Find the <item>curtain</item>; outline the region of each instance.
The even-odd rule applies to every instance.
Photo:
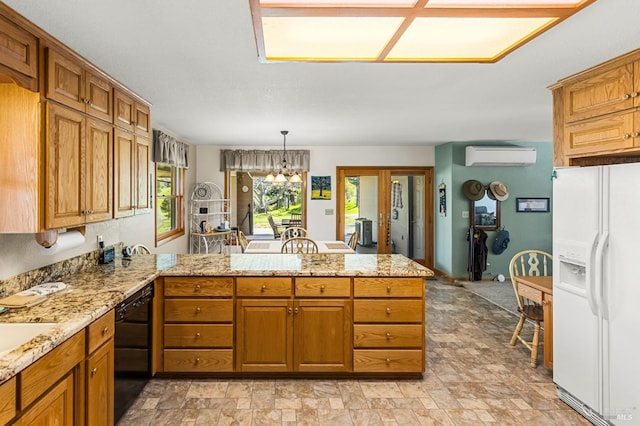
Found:
[[[279,170],[281,166],[284,155],[284,150],[221,150],[220,163],[220,171],[266,171]],[[309,171],[310,157],[310,150],[286,150],[287,168],[292,171],[305,172]]]
[[[189,168],[188,160],[189,154],[189,145],[178,140],[171,136],[159,130],[153,130],[154,150],[154,162],[159,162],[171,165],[180,168]]]

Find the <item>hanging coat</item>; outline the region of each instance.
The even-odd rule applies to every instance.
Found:
[[[469,276],[470,281],[478,281],[482,279],[483,272],[486,270],[488,249],[486,244],[487,234],[481,229],[471,227],[468,232],[467,237],[467,241],[469,241],[468,266]]]

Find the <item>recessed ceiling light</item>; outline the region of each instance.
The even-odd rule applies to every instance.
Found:
[[[285,61],[308,61],[325,62],[348,61],[371,62],[496,62],[512,51],[596,1],[591,0],[343,0],[250,0],[259,59],[264,62]]]

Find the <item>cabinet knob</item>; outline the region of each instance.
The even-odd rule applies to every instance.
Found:
[[[387,365],[390,365],[391,361],[390,358],[386,358],[385,362],[386,362]]]
[[[629,95],[633,98],[637,97],[640,94],[636,91],[633,92]]]
[[[389,332],[387,332],[386,335],[387,340],[390,340],[391,338],[391,333]]]
[[[196,292],[200,292],[201,288],[200,285],[196,285],[194,288],[195,293]]]
[[[196,307],[195,310],[196,313],[200,313],[201,312],[201,308],[200,307]]]
[[[387,291],[387,293],[391,293],[391,285],[388,285],[386,289]]]
[[[109,328],[108,327],[104,327],[102,331],[102,335],[105,336],[108,334],[109,330]]]
[[[630,134],[626,133],[621,137],[625,140],[629,139],[631,136]]]
[[[97,368],[93,368],[91,371],[91,376],[95,376],[97,373]]]
[[[293,313],[293,311],[291,307],[288,308],[288,313],[291,314]]]
[[[391,309],[392,308],[388,307],[386,309],[386,314],[389,315],[391,314]]]
[[[299,309],[297,308],[294,309],[294,314],[298,314],[299,313]]]
[[[85,104],[89,104],[90,102],[91,101],[87,98],[84,98],[83,101]]]
[[[195,364],[199,364],[201,360],[199,359],[201,358],[196,358],[195,360]]]
[[[201,337],[201,334],[198,332],[195,333],[195,338],[197,338],[197,339]]]
[[[266,289],[267,288],[266,285],[262,285],[261,288],[261,292],[264,292]]]
[[[625,100],[628,100],[631,96],[630,94],[626,94],[626,92],[623,96],[624,101]]]
[[[635,138],[639,137],[640,136],[640,132],[637,131],[635,132],[631,135]]]
[[[321,285],[320,288],[320,292],[323,293],[324,293],[325,289],[325,285]]]

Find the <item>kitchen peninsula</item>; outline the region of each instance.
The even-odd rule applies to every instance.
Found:
[[[94,352],[85,353],[85,335],[88,351],[93,337],[99,335],[96,348],[111,336],[113,308],[151,281],[155,283],[153,358],[154,373],[167,377],[178,374],[226,375],[231,377],[263,374],[312,377],[318,374],[349,377],[356,375],[391,376],[420,374],[425,371],[425,349],[424,278],[433,275],[432,271],[400,255],[291,254],[171,255],[136,255],[130,260],[118,258],[113,264],[92,266],[82,271],[60,278],[69,286],[66,290],[49,296],[47,300],[31,308],[15,309],[0,316],[0,323],[53,322],[52,328],[9,352],[0,352],[0,393],[13,395],[15,417],[24,416],[37,402],[27,406],[23,403],[27,378],[15,379],[68,345],[80,346],[78,366]],[[81,367],[78,374],[95,374],[95,370]],[[49,393],[60,385],[62,379],[41,392]],[[41,401],[45,397],[37,395],[29,401]],[[83,380],[69,381],[77,387]]]

